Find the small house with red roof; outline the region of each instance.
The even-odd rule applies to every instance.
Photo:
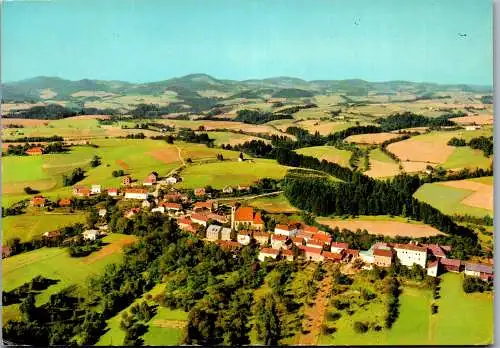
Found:
[[[468,263],[470,262],[466,263],[465,264],[464,273],[469,276],[478,277],[484,280],[489,280],[493,279],[493,267],[484,264]]]
[[[389,267],[392,265],[393,257],[394,257],[392,249],[388,248],[386,249],[378,248],[373,250],[374,262],[377,266],[382,267]]]
[[[132,179],[131,177],[127,175],[122,178],[122,184],[126,186],[130,185],[132,183]]]
[[[267,245],[269,242],[270,237],[270,233],[259,231],[254,231],[253,234],[253,238],[261,245]]]
[[[439,259],[437,259],[433,261],[429,261],[427,264],[427,274],[428,276],[437,277],[439,272]]]
[[[181,211],[182,209],[182,205],[178,203],[168,202],[160,202],[159,206],[165,208],[165,210],[170,211]]]
[[[29,149],[24,152],[28,155],[43,155],[44,151],[45,150],[41,147],[33,147]]]
[[[461,270],[461,261],[457,259],[441,258],[440,260],[439,258],[439,263],[443,270],[449,272],[459,273]]]
[[[222,248],[227,250],[231,250],[233,251],[237,250],[240,246],[241,245],[237,242],[229,240],[218,240],[216,243]]]
[[[296,237],[300,237],[304,239],[306,242],[314,236],[314,233],[312,232],[308,232],[303,230],[299,230],[296,234]]]
[[[213,208],[213,201],[206,201],[204,202],[196,202],[193,207],[193,211],[198,212],[205,210],[212,212]]]
[[[47,203],[47,199],[44,197],[40,195],[33,197],[30,202],[31,206],[36,207],[44,207]]]
[[[191,216],[191,221],[197,224],[202,225],[206,227],[208,222],[209,218],[208,214],[200,213],[193,213]]]
[[[91,193],[91,192],[90,188],[82,185],[74,185],[72,189],[73,195],[81,197],[90,197]]]
[[[325,245],[323,241],[319,241],[314,239],[310,239],[307,243],[306,245],[314,248],[323,249],[324,244]]]
[[[261,262],[265,261],[266,258],[269,258],[276,259],[279,254],[279,249],[269,248],[262,248],[259,253],[258,258]]]
[[[251,232],[247,230],[242,230],[238,232],[237,237],[237,241],[239,244],[246,245],[250,244],[251,238]]]
[[[64,198],[66,199],[60,199],[58,202],[58,206],[61,207],[67,207],[71,206],[72,200],[68,198]]]
[[[279,248],[285,247],[286,242],[288,238],[287,236],[276,234],[271,234],[271,244],[272,248],[277,249],[281,249]]]
[[[333,253],[340,253],[344,250],[347,250],[349,247],[349,243],[341,242],[332,242],[330,247],[330,251]]]
[[[326,233],[322,232],[318,232],[313,235],[312,240],[318,241],[319,242],[323,242],[323,244],[329,247],[332,241],[332,239],[330,235]]]
[[[282,224],[277,224],[274,229],[274,233],[277,234],[289,237],[295,237],[298,231],[297,225],[295,224],[286,224],[288,225]]]
[[[128,188],[124,191],[125,193],[124,198],[127,199],[146,200],[147,200],[148,196],[148,190],[144,188]]]
[[[151,186],[157,183],[157,181],[159,176],[157,172],[151,172],[144,181],[143,184],[143,185],[147,186]]]
[[[292,237],[292,243],[296,245],[297,246],[304,245],[305,239],[305,238],[298,236],[294,237]]]
[[[109,188],[107,191],[108,195],[114,197],[116,197],[118,194],[118,189],[114,188]]]
[[[339,263],[343,260],[343,256],[344,257],[342,253],[334,253],[325,251],[324,250],[322,254],[325,260],[325,261],[329,261],[337,263]]]
[[[196,231],[196,229],[193,223],[189,217],[180,217],[177,222],[180,229],[181,229],[188,232],[195,233]]]
[[[324,256],[322,254],[322,249],[315,248],[307,246],[299,246],[299,248],[302,252],[307,260],[317,261],[322,261],[324,260]]]
[[[315,226],[303,225],[300,231],[303,231],[309,233],[315,234],[319,232],[319,229],[316,227]]]

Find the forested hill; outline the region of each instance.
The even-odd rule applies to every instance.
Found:
[[[308,81],[291,77],[280,77],[239,81],[218,79],[205,74],[191,74],[185,76],[147,83],[133,83],[121,81],[112,81],[85,79],[76,81],[72,81],[56,77],[41,76],[20,81],[5,83],[2,87],[2,101],[38,101],[50,98],[56,100],[67,100],[74,97],[75,93],[92,91],[102,93],[111,93],[119,95],[156,95],[170,91],[183,96],[200,96],[198,92],[211,91],[223,92],[228,98],[247,93],[252,93],[259,97],[266,95],[278,98],[292,98],[307,97],[323,93],[341,93],[354,96],[366,96],[369,92],[382,95],[390,95],[400,91],[410,92],[423,97],[438,91],[462,91],[482,93],[492,93],[492,86],[450,85],[442,85],[431,83],[419,83],[404,81],[376,82],[370,82],[358,79],[342,80],[320,80]]]

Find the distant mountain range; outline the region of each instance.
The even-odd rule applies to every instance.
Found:
[[[418,95],[423,95],[446,91],[461,91],[479,93],[492,93],[492,86],[478,86],[461,84],[451,85],[444,85],[432,83],[420,83],[405,81],[371,82],[358,79],[340,80],[320,80],[306,81],[298,78],[288,77],[279,77],[239,81],[218,79],[206,74],[191,74],[186,76],[150,83],[132,83],[121,81],[94,80],[86,79],[75,81],[66,80],[61,78],[41,76],[20,81],[7,83],[2,86],[2,101],[39,101],[44,99],[61,100],[66,100],[74,98],[73,94],[78,92],[89,91],[111,93],[122,95],[157,95],[170,91],[176,92],[181,98],[201,98],[200,92],[209,91],[223,92],[229,98],[243,97],[248,98],[259,98],[264,94],[279,97],[310,97],[317,94],[340,93],[349,96],[364,96],[370,94],[390,95],[399,92],[408,92]],[[49,91],[50,99],[45,95]]]

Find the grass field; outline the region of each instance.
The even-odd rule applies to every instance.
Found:
[[[394,237],[395,236],[407,236],[417,238],[426,237],[440,234],[440,232],[432,226],[426,225],[418,221],[407,220],[407,219],[400,217],[378,216],[360,216],[353,219],[328,218],[324,217],[318,217],[317,221],[332,228],[338,227],[340,229],[344,228],[353,231],[366,229],[370,234],[374,234]]]
[[[186,322],[187,318],[187,313],[181,310],[171,310],[165,307],[157,306],[156,308],[157,312],[148,323],[148,331],[142,337],[144,340],[144,345],[160,346],[165,345],[176,345],[180,344],[182,332],[182,324]],[[122,345],[126,332],[120,329],[121,315],[128,310],[135,304],[144,301],[146,294],[132,304],[107,321],[107,331],[100,339],[97,345]],[[153,297],[165,290],[165,284],[159,284],[147,293]],[[147,301],[149,305],[155,305],[154,301]]]
[[[480,217],[487,215],[492,215],[493,211],[491,210],[469,205],[462,202],[475,193],[473,190],[455,187],[447,186],[440,183],[433,183],[431,184],[425,184],[422,186],[415,192],[414,197],[433,206],[446,214],[467,214]]]
[[[122,256],[120,252],[121,246],[135,241],[137,237],[129,235],[111,234],[103,238],[103,242],[109,243],[100,250],[85,257],[79,258],[71,258],[65,248],[43,248],[13,256],[2,260],[2,285],[4,291],[9,291],[29,281],[37,275],[41,275],[59,282],[36,296],[37,304],[43,304],[49,299],[50,295],[55,293],[73,284],[79,285],[79,290],[86,289],[86,280],[89,275],[101,273],[106,265],[112,263],[120,262]]]
[[[237,186],[239,184],[244,185],[248,185],[261,178],[268,177],[277,179],[282,177],[286,174],[287,168],[278,164],[274,160],[260,159],[255,159],[254,162],[246,161],[242,162],[232,161],[217,162],[204,164],[196,164],[188,166],[181,174],[183,181],[178,185],[183,188],[190,188],[203,187],[209,185],[215,188],[222,188],[227,185]]]
[[[332,146],[317,146],[313,147],[309,147],[296,150],[296,152],[303,155],[315,157],[321,160],[325,159],[330,162],[333,162],[345,167],[349,167],[349,160],[351,156],[351,152],[346,150],[340,150]]]
[[[264,210],[271,213],[286,213],[295,212],[299,210],[292,206],[284,195],[285,194],[280,194],[275,196],[258,198],[246,201],[248,205]]]
[[[39,236],[45,232],[50,231],[79,222],[85,222],[85,214],[81,213],[67,214],[54,214],[41,212],[37,213],[34,212],[25,214],[5,217],[2,218],[2,241],[4,242],[12,238],[17,237],[21,239],[21,241],[29,241],[35,237]]]
[[[354,321],[373,321],[374,316],[384,314],[385,309],[371,304],[364,310],[359,310],[351,316],[342,313],[342,317],[332,325],[337,328],[337,332],[330,336],[321,336],[319,344],[342,345],[477,345],[484,345],[492,342],[493,332],[493,316],[494,310],[492,294],[465,294],[462,289],[462,275],[449,273],[443,274],[440,293],[441,297],[436,302],[438,306],[438,313],[432,316],[430,308],[432,300],[431,291],[410,286],[404,286],[400,299],[400,315],[391,329],[377,332],[371,330],[364,334],[356,334],[352,327]],[[380,325],[383,321],[376,320]]]
[[[457,147],[444,163],[442,165],[443,168],[448,169],[457,169],[468,168],[472,169],[479,168],[488,168],[492,164],[493,158],[491,157],[488,158],[484,156],[482,151],[478,150],[471,149],[470,147]]]
[[[247,141],[256,140],[260,140],[269,143],[269,140],[243,134],[228,132],[207,132],[208,136],[212,139],[214,139],[215,146],[219,146],[223,144],[227,145],[228,143],[232,146],[242,144]],[[199,133],[205,133],[203,132],[196,132]]]

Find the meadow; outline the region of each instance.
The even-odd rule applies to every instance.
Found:
[[[224,132],[212,131],[207,133],[210,139],[214,139],[214,143],[216,146],[225,145],[230,144],[228,145],[234,146],[248,141],[257,140],[263,141],[269,143],[270,141],[268,140],[244,134],[235,133],[231,132]],[[202,132],[196,132],[199,133],[204,133]]]
[[[332,146],[317,146],[313,147],[309,147],[296,150],[297,153],[302,155],[315,157],[321,160],[326,160],[330,162],[336,163],[340,165],[345,167],[349,167],[349,160],[352,154],[350,151],[338,149]]]
[[[264,197],[253,199],[246,201],[247,204],[256,208],[261,209],[267,212],[272,213],[291,213],[296,212],[299,210],[290,204],[290,203],[284,195],[285,194],[280,194],[275,196],[269,197]]]

